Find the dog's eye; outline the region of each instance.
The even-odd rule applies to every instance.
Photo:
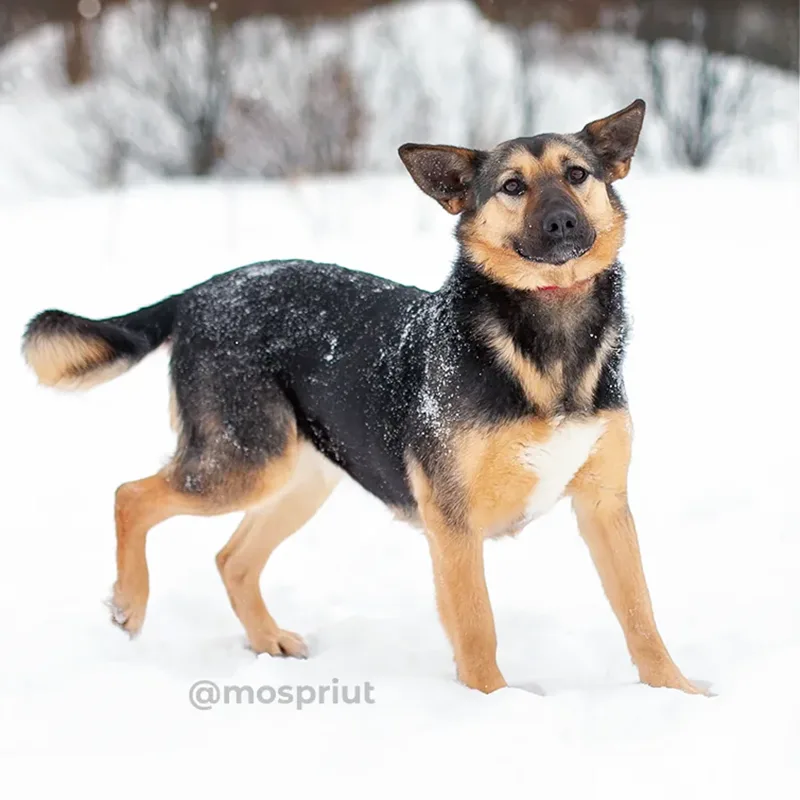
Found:
[[[582,167],[572,166],[567,171],[567,180],[574,185],[578,185],[584,182],[588,176],[588,171]]]
[[[520,196],[525,190],[525,184],[519,179],[512,178],[508,180],[502,185],[501,190],[504,193],[513,196]]]

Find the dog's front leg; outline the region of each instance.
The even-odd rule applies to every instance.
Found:
[[[626,499],[617,496],[593,497],[577,494],[573,501],[581,534],[588,546],[610,604],[621,625],[631,657],[638,670],[641,681],[652,686],[675,688],[690,693],[700,693],[681,673],[669,654],[656,626],[650,598],[643,571],[635,526]]]
[[[488,694],[507,685],[497,665],[496,656],[497,643],[494,622],[484,573],[483,550],[483,538],[474,533],[450,527],[436,514],[427,514],[426,531],[432,558],[438,608],[441,620],[453,648],[459,681],[469,687]]]
[[[702,692],[685,678],[670,656],[657,628],[643,569],[637,534],[627,498],[627,474],[630,452],[630,423],[625,413],[609,414],[607,430],[590,459],[574,481],[570,491],[581,535],[587,544],[607,597],[622,628],[631,657],[638,670],[641,681],[652,686],[675,688],[694,694]]]

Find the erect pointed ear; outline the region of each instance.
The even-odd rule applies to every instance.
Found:
[[[626,108],[610,116],[587,124],[579,135],[600,159],[604,170],[606,181],[611,182],[625,177],[629,172],[631,160],[637,145],[644,118],[646,106],[644,100],[638,99]]]
[[[414,181],[425,193],[435,199],[451,214],[460,214],[470,202],[472,184],[483,152],[456,147],[436,145],[405,144],[398,149],[400,157]]]

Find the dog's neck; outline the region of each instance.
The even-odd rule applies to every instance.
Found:
[[[462,249],[456,261],[448,282],[450,289],[462,304],[473,312],[488,311],[509,325],[511,330],[524,338],[528,336],[560,335],[568,337],[583,325],[595,326],[610,318],[618,316],[623,313],[623,275],[621,265],[616,261],[592,277],[568,287],[541,287],[536,290],[522,290],[503,284],[490,276]]]
[[[580,286],[556,290],[525,291],[505,286],[488,277],[474,262],[462,254],[456,263],[446,287],[463,335],[485,347],[516,374],[533,405],[545,412],[563,407],[578,410],[590,403],[594,386],[606,361],[616,354],[620,355],[626,328],[622,288],[622,267],[616,262]]]

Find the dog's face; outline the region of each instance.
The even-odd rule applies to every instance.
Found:
[[[418,186],[452,214],[461,214],[457,235],[462,246],[478,266],[495,279],[520,290],[573,286],[587,280],[614,263],[624,236],[624,211],[610,184],[628,174],[644,117],[645,103],[639,99],[629,107],[609,117],[587,124],[580,133],[564,135],[548,134],[508,141],[487,152],[447,146],[407,144],[400,148],[400,156]]]

